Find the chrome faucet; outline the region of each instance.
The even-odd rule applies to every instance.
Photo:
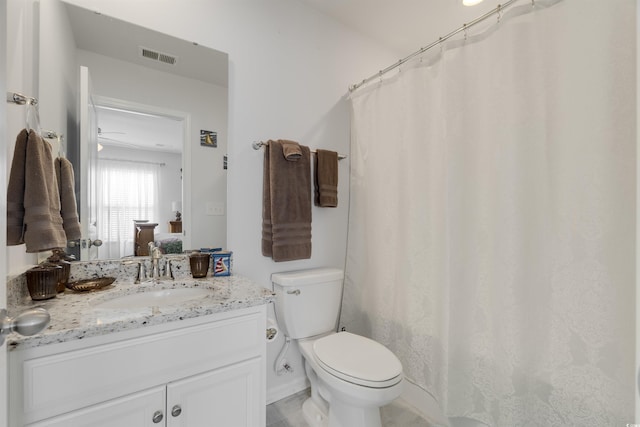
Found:
[[[160,260],[164,257],[159,247],[155,246],[154,242],[149,242],[148,246],[149,248],[149,253],[151,261],[151,271],[148,280],[156,282],[160,280],[164,280],[173,279],[170,260],[166,259],[164,265],[164,273],[165,274],[161,275],[160,268]]]
[[[162,257],[162,254],[159,248],[155,246],[154,242],[149,242],[148,245],[151,262],[151,270],[150,274],[148,278],[151,280],[156,281],[160,278],[159,266],[159,262]]]

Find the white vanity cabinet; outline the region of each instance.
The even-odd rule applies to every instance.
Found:
[[[265,329],[266,321],[266,306],[262,305],[192,319],[81,340],[10,352],[10,426],[102,427],[155,426],[182,427],[216,426],[229,427],[252,427],[265,425],[266,377],[265,367],[266,353]]]
[[[73,411],[68,414],[48,419],[28,425],[35,427],[78,427],[82,426],[103,427],[120,427],[129,426],[150,427],[165,426],[165,387],[158,387],[143,392],[137,393],[86,408]]]

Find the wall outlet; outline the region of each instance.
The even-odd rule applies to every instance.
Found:
[[[211,202],[207,202],[209,203],[206,203],[206,215],[213,216],[220,216],[224,215],[224,206],[222,205],[215,204]]]

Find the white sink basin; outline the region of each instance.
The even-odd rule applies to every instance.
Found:
[[[190,300],[199,298],[212,293],[212,289],[196,288],[176,288],[174,289],[169,289],[151,290],[118,297],[111,299],[96,305],[95,308],[100,309],[131,309],[151,307],[161,307],[179,304]]]

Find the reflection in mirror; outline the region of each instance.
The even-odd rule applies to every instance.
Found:
[[[40,3],[40,82],[41,120],[47,128],[63,131],[67,137],[66,154],[76,169],[76,190],[80,213],[96,209],[96,220],[87,221],[90,236],[83,236],[85,246],[89,238],[102,240],[102,247],[90,247],[86,257],[104,259],[136,255],[134,219],[156,225],[151,239],[167,243],[179,240],[183,250],[226,246],[226,180],[225,159],[227,148],[228,59],[227,54],[99,14],[59,0],[52,0]],[[95,105],[99,148],[97,170],[88,167],[82,159],[87,150],[79,142],[83,129],[78,128],[77,83],[80,66],[88,67],[92,86],[91,96]],[[116,191],[108,176],[127,183],[127,192]],[[174,244],[166,251],[177,251],[180,245]],[[132,183],[148,181],[143,188]],[[153,173],[140,173],[144,169],[156,169]],[[129,174],[135,171],[141,175],[134,179]],[[200,134],[208,135],[201,144]],[[89,185],[94,177],[97,185]]]
[[[148,223],[168,224],[167,228],[156,226],[152,240],[161,242],[165,253],[180,253],[182,249],[182,220],[176,221],[182,210],[182,159],[184,122],[182,118],[154,113],[139,105],[126,108],[112,106],[105,100],[97,97],[98,148],[96,202],[96,234],[103,242],[98,252],[100,259],[111,259],[134,255],[145,255],[140,252],[148,247],[142,247],[137,229],[132,236],[133,220],[147,219]]]

